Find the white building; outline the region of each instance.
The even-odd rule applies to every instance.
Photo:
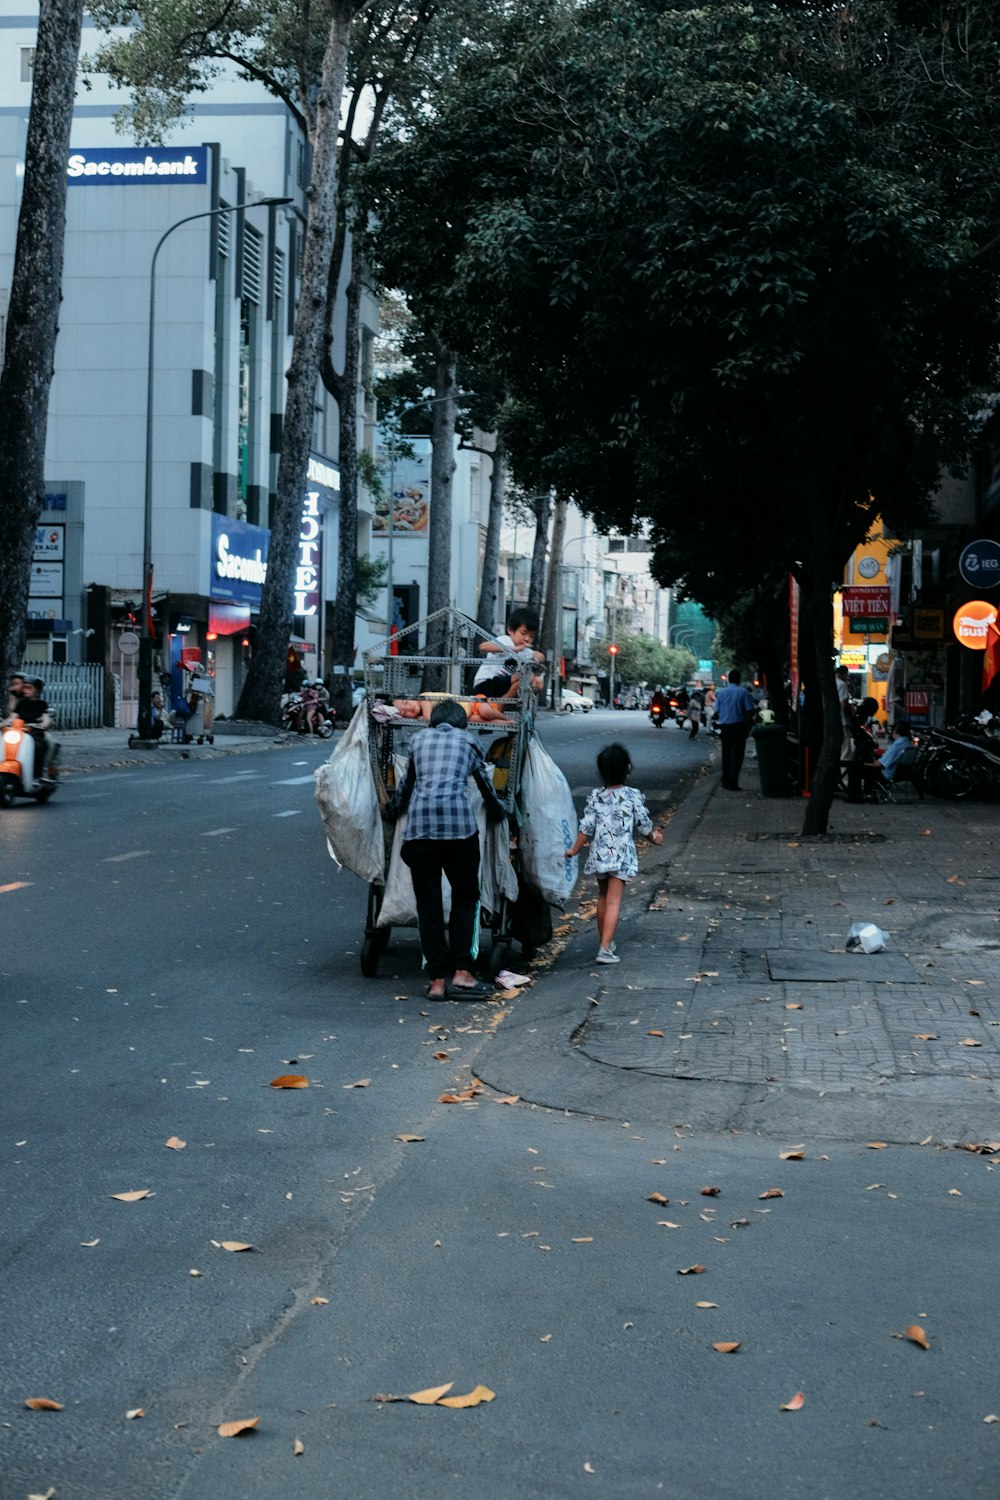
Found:
[[[215,674],[217,713],[231,713],[243,679],[267,552],[269,501],[274,489],[303,234],[309,146],[289,110],[260,87],[231,77],[192,101],[187,127],[174,131],[166,149],[134,149],[114,129],[121,95],[98,77],[78,98],[71,139],[63,297],[49,412],[45,500],[30,602],[28,655],[33,661],[102,660],[120,685],[119,723],[135,723],[131,614],[142,612],[145,469],[152,472],[152,561],[160,671],[173,670],[173,692],[184,684],[178,663],[198,659]],[[296,623],[308,670],[321,670],[325,611],[336,590],[338,475],[337,408],[319,388],[308,494],[303,497],[303,568]],[[0,320],[9,296],[30,94],[35,25],[23,6],[0,0]],[[365,348],[374,336],[374,302],[363,310]],[[95,48],[98,34],[85,21],[84,52]],[[260,198],[288,198],[288,206],[252,207]],[[147,448],[147,390],[152,389],[152,421]],[[343,338],[343,298],[334,337]],[[358,397],[359,434],[366,417]]]

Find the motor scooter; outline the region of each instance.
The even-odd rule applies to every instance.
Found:
[[[56,760],[59,745],[49,739],[49,766],[43,771],[36,768],[38,748],[34,739],[22,720],[15,719],[2,732],[2,746],[0,762],[0,808],[10,808],[18,797],[31,798],[40,803],[48,800],[57,789]]]
[[[667,716],[667,710],[665,701],[659,701],[651,704],[649,711],[649,716],[650,720],[657,728],[661,728]]]

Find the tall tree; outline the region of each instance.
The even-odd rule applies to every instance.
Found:
[[[568,501],[560,497],[554,501],[554,513],[540,634],[540,647],[548,665],[550,694],[553,708],[558,705],[559,663],[561,653],[562,593],[562,557],[566,526]]]
[[[26,620],[35,532],[42,504],[49,393],[55,358],[65,238],[66,162],[72,121],[83,14],[82,0],[41,0],[36,44],[21,197],[0,386],[0,665],[5,683],[9,670],[22,660],[26,636]]]

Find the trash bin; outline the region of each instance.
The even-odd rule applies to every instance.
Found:
[[[756,752],[761,791],[762,795],[776,797],[788,795],[790,790],[787,757],[787,731],[785,725],[760,723],[752,731]]]

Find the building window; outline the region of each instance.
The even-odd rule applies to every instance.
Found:
[[[20,47],[20,82],[25,83],[32,83],[36,51],[35,47]]]

